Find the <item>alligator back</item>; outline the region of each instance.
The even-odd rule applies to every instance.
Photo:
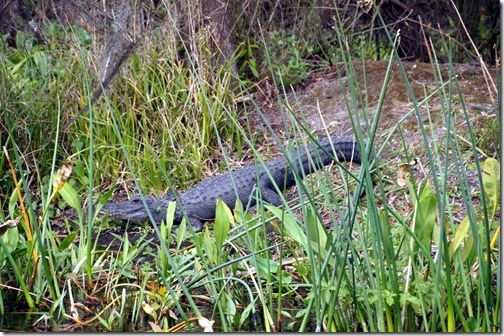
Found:
[[[319,143],[321,145],[311,144],[306,147],[300,147],[292,151],[289,156],[290,160],[290,165],[285,157],[281,157],[268,163],[268,167],[274,180],[282,190],[290,187],[295,184],[295,174],[299,174],[301,178],[333,162],[336,158],[339,162],[350,161],[360,164],[361,158],[357,144],[354,139],[347,137],[334,137],[322,139]],[[264,185],[271,187],[271,179],[265,175],[264,181]]]
[[[277,206],[281,204],[281,200],[272,181],[276,183],[280,190],[285,190],[295,184],[295,174],[308,175],[315,170],[321,168],[336,159],[340,161],[352,161],[360,164],[361,159],[357,144],[352,138],[331,137],[320,141],[320,146],[312,145],[295,149],[289,154],[290,164],[284,155],[283,156],[268,162],[264,165],[260,163],[252,165],[227,173],[208,178],[197,184],[182,194],[180,200],[187,214],[202,221],[214,219],[217,199],[219,198],[223,201],[232,209],[235,205],[237,198],[246,206],[253,207],[256,203],[255,193],[259,192],[263,200]],[[180,212],[180,221],[183,216]]]
[[[341,161],[352,161],[360,164],[361,158],[357,145],[354,139],[346,137],[332,137],[321,140],[318,144],[312,144],[306,147],[299,147],[288,153],[288,159],[284,156],[265,163],[254,164],[223,174],[207,178],[179,195],[174,220],[174,226],[180,224],[185,212],[191,225],[197,230],[202,229],[202,222],[215,218],[216,203],[219,198],[231,208],[233,209],[238,198],[245,207],[253,207],[256,203],[256,192],[264,201],[277,206],[281,204],[281,199],[276,190],[275,183],[281,191],[295,184],[295,175],[302,177],[336,160]],[[148,217],[141,200],[133,197],[129,202],[119,204],[109,203],[104,208],[104,212],[109,212],[111,217],[125,220],[142,221]],[[168,193],[167,195],[157,198],[146,198],[147,204],[157,223],[165,218],[169,202],[175,199],[174,194]]]

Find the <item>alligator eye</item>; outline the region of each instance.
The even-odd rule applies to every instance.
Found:
[[[131,200],[132,201],[130,202],[135,204],[140,202],[140,199],[138,198],[134,198]]]

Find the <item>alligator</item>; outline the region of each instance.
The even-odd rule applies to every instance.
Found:
[[[349,137],[338,137],[332,136],[319,141],[320,147],[313,143],[307,147],[299,147],[293,150],[289,156],[291,163],[283,156],[264,163],[252,164],[236,170],[207,178],[203,180],[179,195],[169,192],[160,197],[144,197],[145,202],[155,222],[159,223],[166,218],[166,211],[170,202],[177,202],[174,218],[173,228],[178,227],[184,216],[183,209],[187,215],[187,219],[196,231],[202,231],[203,223],[215,219],[216,203],[218,197],[232,209],[238,199],[245,205],[252,207],[256,206],[256,199],[254,195],[258,192],[263,201],[275,206],[279,206],[283,203],[275,187],[275,183],[282,192],[295,184],[295,173],[302,177],[333,162],[336,157],[338,161],[350,161],[360,164],[361,158],[356,141]],[[101,212],[108,213],[111,218],[136,222],[141,222],[149,218],[141,196],[135,195],[126,202],[120,203],[109,202],[102,208]]]

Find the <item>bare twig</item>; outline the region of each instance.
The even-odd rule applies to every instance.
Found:
[[[477,58],[482,68],[484,76],[492,103],[496,102],[494,98],[494,93],[497,94],[497,89],[495,84],[482,57],[479,52],[470,35],[455,4],[454,4],[453,0],[450,1],[455,10],[466,35],[467,35],[472,46],[477,56]]]
[[[129,56],[136,45],[133,41],[130,41],[127,46],[125,51],[118,60],[113,68],[109,73],[107,77],[103,80],[93,93],[91,100],[91,105],[95,103],[101,96],[103,92],[108,86],[112,80],[119,71],[122,65],[126,60]],[[74,117],[67,122],[63,129],[66,132],[72,124],[80,117],[88,107],[87,105],[82,107]]]

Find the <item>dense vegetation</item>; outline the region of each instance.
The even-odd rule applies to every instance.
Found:
[[[476,120],[470,116],[452,58],[462,44],[444,33],[430,47],[428,57],[437,86],[423,100],[414,94],[404,68],[397,36],[383,28],[378,50],[371,42],[372,34],[355,36],[337,10],[332,9],[331,28],[320,31],[307,23],[300,28],[293,24],[261,26],[249,19],[238,42],[227,59],[215,51],[213,36],[201,27],[188,38],[172,13],[173,7],[162,1],[152,12],[153,24],[142,39],[117,50],[125,55],[113,72],[97,56],[111,45],[99,30],[49,19],[38,27],[43,43],[31,31],[18,31],[13,43],[5,33],[0,58],[0,168],[3,173],[0,182],[0,315],[35,307],[49,318],[52,330],[63,330],[65,322],[86,330],[167,330],[211,328],[226,331],[240,330],[413,331],[499,331],[501,290],[500,239],[500,84],[492,84],[493,72],[488,79],[490,113]],[[160,194],[175,188],[181,191],[207,176],[250,162],[258,162],[288,151],[287,139],[305,146],[310,132],[302,113],[297,114],[285,96],[315,74],[334,70],[348,92],[345,102],[354,137],[375,162],[365,160],[360,167],[337,164],[297,183],[294,197],[284,197],[281,209],[266,205],[249,214],[242,203],[231,210],[219,202],[214,223],[208,224],[202,233],[195,233],[189,225],[172,230],[169,212],[165,224],[146,223],[132,242],[132,230],[123,229],[115,242],[102,246],[98,237],[118,225],[97,211],[113,195]],[[377,130],[393,65],[400,69],[413,108],[393,128]],[[387,68],[381,93],[372,115],[363,84],[357,80],[356,66],[365,67],[367,58],[386,60]],[[402,122],[412,116],[422,140],[414,149],[422,149],[421,175],[413,172],[417,167]],[[266,109],[274,109],[285,128],[276,132],[265,116]],[[378,11],[372,11],[376,28],[386,26]],[[450,76],[443,76],[438,53],[448,65]],[[464,55],[489,54],[475,47]],[[159,238],[157,245],[148,244],[149,233]],[[454,123],[455,117],[464,120],[464,128]],[[444,127],[446,133],[436,134],[435,127]],[[114,79],[105,84],[105,73]],[[434,122],[432,109],[440,112]]]

